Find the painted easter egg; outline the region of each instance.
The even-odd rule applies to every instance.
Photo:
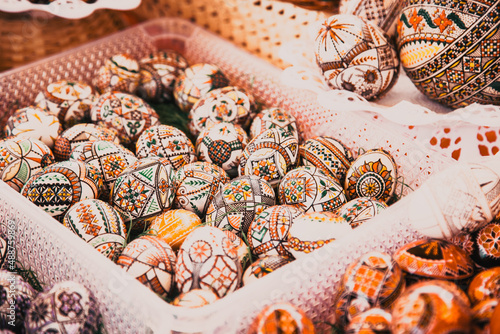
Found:
[[[383,309],[379,308],[372,308],[368,310],[353,317],[351,321],[345,329],[345,334],[390,334],[391,332],[390,326],[392,321],[392,317],[391,313]]]
[[[77,202],[87,199],[97,199],[103,186],[103,181],[102,176],[99,170],[92,166],[79,161],[64,161],[58,162],[44,168],[39,172],[31,177],[22,188],[21,193],[23,196],[56,219],[62,219],[69,208]]]
[[[159,124],[159,125],[148,127],[139,137],[136,143],[136,156],[139,158],[143,158],[151,156],[157,156],[165,158],[169,160],[173,168],[176,170],[185,165],[196,161],[195,149],[192,143],[185,133],[178,129],[169,125]]]
[[[76,203],[68,210],[63,219],[63,224],[74,233],[101,253],[113,261],[115,261],[121,253],[127,237],[126,229],[123,220],[115,209],[109,204],[98,199],[87,199]]]
[[[373,23],[378,26],[391,37],[395,36],[398,16],[403,5],[403,2],[396,0],[387,0],[383,1],[373,0],[341,0],[339,6],[339,14],[351,14],[360,17],[365,20]]]
[[[271,186],[264,180],[252,175],[238,177],[223,185],[221,189],[215,194],[213,201],[209,205],[205,219],[206,222],[214,226],[232,231],[239,236],[246,235],[255,216],[259,214],[268,207],[275,205],[275,193]]]
[[[160,238],[153,236],[141,236],[129,243],[123,250],[116,263],[123,268],[128,273],[161,297],[165,298],[172,294],[175,284],[175,268],[176,256],[170,245]]]
[[[186,292],[193,289],[204,289],[213,290],[217,295],[220,298],[234,291],[239,287],[242,273],[236,249],[232,241],[218,228],[210,226],[203,226],[196,229],[190,233],[181,246],[178,252],[175,273],[177,286],[180,292]]]
[[[472,308],[472,314],[474,326],[476,330],[474,333],[496,333],[494,332],[490,332],[489,327],[490,327],[490,323],[492,319],[495,308],[500,304],[500,299],[495,298],[492,298],[481,301]]]
[[[497,69],[497,64],[500,53],[498,46],[500,35],[500,23],[497,18],[500,14],[500,1],[474,2],[467,1],[431,2],[417,0],[410,2],[405,2],[399,16],[396,41],[402,65],[407,75],[421,92],[430,98],[454,109],[474,103],[500,105],[500,73]]]
[[[370,22],[349,14],[337,14],[326,19],[319,29],[315,41],[315,53],[316,61],[327,83],[334,89],[351,91],[367,99],[377,99],[386,93],[394,84],[397,80],[399,72],[399,59],[395,48],[388,40],[381,28]]]
[[[173,94],[177,105],[185,112],[189,112],[196,102],[205,95],[212,90],[225,87],[229,85],[229,82],[227,78],[217,66],[211,64],[199,63],[188,67],[178,77],[175,82]]]
[[[83,82],[62,80],[48,84],[45,90],[39,93],[35,99],[35,104],[39,107],[48,111],[57,117],[64,129],[68,128],[78,123],[87,122],[90,118],[90,110],[95,102],[97,101],[98,95],[93,87]]]
[[[316,167],[312,166],[302,166],[288,172],[280,182],[278,191],[280,203],[296,206],[306,212],[311,211],[334,211],[347,202],[344,190],[338,182]]]
[[[23,333],[24,327],[24,321],[28,311],[37,293],[37,291],[19,275],[14,272],[4,270],[0,270],[0,328],[1,332],[9,330],[16,333]]]
[[[256,115],[252,121],[250,128],[250,138],[252,139],[263,132],[269,129],[276,128],[281,128],[289,132],[297,134],[298,132],[296,120],[297,119],[286,110],[281,108],[275,107],[265,109]]]
[[[468,296],[472,304],[474,305],[484,300],[492,298],[500,298],[500,267],[495,267],[483,271],[475,275],[471,282],[469,284],[467,291]]]
[[[500,333],[500,305],[497,305],[495,308],[491,317],[490,324],[490,333]]]
[[[313,323],[310,318],[306,315],[304,311],[290,303],[282,302],[269,305],[260,311],[248,329],[248,334],[275,333],[289,333],[312,334],[316,333]]]
[[[14,189],[19,192],[30,177],[40,171],[45,167],[55,162],[54,157],[50,148],[38,139],[19,137],[21,138],[14,137],[0,141],[0,179],[5,182]]]
[[[113,91],[120,91],[126,93],[134,93],[139,84],[140,80],[139,64],[137,60],[128,54],[119,53],[121,54],[116,54],[106,60],[103,66],[99,68],[94,79],[94,84],[101,94],[107,93]]]
[[[367,197],[358,197],[346,203],[339,208],[336,212],[337,215],[344,220],[353,228],[355,228],[368,221],[375,216],[387,209],[387,205],[383,202]]]
[[[91,123],[80,123],[82,124],[77,124],[63,131],[57,139],[56,139],[53,151],[55,158],[59,161],[68,160],[72,151],[78,146],[85,143],[100,140],[106,140],[117,144],[121,143],[115,131],[99,125]]]
[[[357,158],[351,165],[346,174],[344,186],[346,195],[349,200],[359,197],[370,197],[386,203],[391,198],[394,193],[397,181],[397,166],[394,160],[390,154],[382,149],[372,149],[360,154]]]
[[[155,110],[150,107],[146,102],[137,96],[126,93],[113,91],[100,96],[98,100],[92,108],[90,112],[92,122],[93,122],[116,131],[122,145],[133,145],[144,131],[150,127],[160,124],[159,117]]]
[[[200,289],[194,289],[178,295],[171,304],[177,306],[189,308],[196,308],[205,306],[210,304],[218,300],[219,298],[214,292],[210,290]]]
[[[156,235],[168,243],[172,247],[174,251],[177,251],[185,239],[195,228],[200,226],[202,223],[201,219],[193,212],[183,209],[173,209],[164,212],[156,216],[152,221],[149,228],[151,233]]]
[[[149,55],[139,60],[140,70],[140,81],[136,93],[140,97],[147,101],[156,102],[163,102],[173,100],[173,90],[175,81],[180,74],[188,65],[186,59],[180,54],[172,50],[160,50]]]
[[[15,111],[7,120],[4,130],[6,137],[14,136],[34,138],[40,140],[50,148],[53,149],[55,141],[63,129],[61,124],[56,116],[38,107],[30,106]]]
[[[247,235],[247,240],[250,248],[253,254],[258,257],[264,257],[270,255],[279,255],[294,259],[293,256],[286,245],[289,232],[293,224],[295,219],[303,213],[301,209],[293,206],[285,205],[279,205],[266,208],[255,216],[249,227]]]
[[[242,279],[243,285],[247,285],[271,273],[287,264],[291,263],[293,260],[292,258],[286,257],[279,255],[269,255],[258,259],[251,264],[245,271]]]
[[[488,268],[500,266],[500,222],[495,222],[485,226],[476,232],[471,234],[471,238],[474,243],[473,252],[470,254],[473,261],[480,266]]]
[[[99,304],[93,293],[82,284],[71,281],[63,281],[53,285],[51,289],[40,293],[35,297],[27,314],[25,321],[26,334],[45,333],[97,333],[102,324],[102,316],[99,310]]]

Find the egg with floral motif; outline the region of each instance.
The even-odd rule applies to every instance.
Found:
[[[298,134],[297,124],[296,119],[291,113],[286,110],[282,108],[276,107],[271,107],[273,108],[264,109],[253,118],[249,131],[251,140],[256,137],[256,136],[269,129],[276,128],[280,128],[292,133]]]

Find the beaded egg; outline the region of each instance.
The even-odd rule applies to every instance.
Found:
[[[255,216],[259,214],[268,207],[275,205],[275,193],[271,186],[266,181],[252,175],[238,177],[223,185],[221,189],[215,195],[207,210],[205,221],[214,226],[232,231],[239,236],[246,235]]]
[[[249,132],[251,140],[263,132],[269,129],[276,128],[281,128],[289,132],[296,134],[298,133],[296,118],[284,109],[276,107],[264,109],[254,117],[251,124]]]
[[[392,321],[392,317],[391,313],[383,309],[379,308],[372,308],[355,316],[354,316],[348,325],[345,329],[345,334],[391,334],[390,326]]]
[[[174,179],[174,172],[168,160],[164,158],[156,157],[151,157],[138,160],[122,172],[116,179],[112,187],[110,197],[110,201],[113,206],[124,218],[125,222],[131,224],[131,230],[140,230],[149,225],[154,217],[169,209],[172,205],[175,194]]]
[[[356,16],[347,14],[337,14],[326,19],[319,29],[315,41],[315,53],[316,61],[327,83],[334,89],[351,91],[367,99],[377,99],[386,93],[394,84],[397,80],[399,72],[399,59],[395,48],[388,40],[382,30],[377,26]]]
[[[119,53],[121,54],[116,54],[106,60],[103,66],[100,67],[97,72],[93,82],[94,86],[98,89],[101,94],[107,93],[113,91],[119,91],[127,93],[134,93],[139,84],[140,80],[139,64],[137,60],[128,54]]]
[[[75,234],[111,260],[115,261],[121,253],[127,237],[126,229],[123,220],[117,212],[111,205],[98,199],[88,199],[77,202],[68,210],[63,219],[63,225],[69,229]]]
[[[159,125],[148,127],[139,137],[136,143],[136,156],[139,158],[143,158],[151,156],[158,156],[168,159],[171,163],[172,167],[176,170],[185,165],[196,161],[195,149],[192,143],[185,133],[178,129],[169,125],[159,124]]]
[[[179,108],[185,112],[189,112],[196,102],[212,90],[225,87],[229,85],[228,79],[218,67],[211,64],[199,63],[188,67],[178,76],[175,82],[173,93],[175,101]]]
[[[201,219],[193,212],[183,209],[171,209],[156,216],[152,221],[149,228],[151,233],[153,233],[168,243],[174,251],[177,251],[189,233],[202,224]]]
[[[397,166],[392,156],[387,152],[382,149],[371,149],[359,155],[351,165],[346,174],[344,186],[346,195],[349,200],[359,197],[370,197],[383,202],[387,202],[391,198],[394,193],[397,181]]]
[[[174,202],[174,207],[188,210],[193,212],[199,216],[204,217],[209,206],[215,195],[224,184],[230,181],[226,172],[220,167],[208,162],[195,162],[183,166],[175,173],[175,182],[176,192]]]
[[[106,140],[117,144],[121,143],[115,131],[102,126],[91,123],[79,123],[63,131],[56,140],[53,150],[54,155],[57,160],[60,161],[68,160],[73,150],[78,146],[84,143],[100,140]]]
[[[245,271],[242,278],[243,285],[247,285],[271,273],[287,264],[291,263],[294,260],[291,258],[278,255],[269,255],[258,259],[251,264]]]
[[[246,132],[238,125],[227,122],[216,122],[200,133],[196,141],[196,152],[199,160],[210,162],[221,167],[227,172],[230,177],[234,177],[238,175],[238,166],[242,153],[248,142],[248,138]]]
[[[387,205],[383,202],[367,197],[358,197],[346,203],[339,208],[336,212],[337,215],[344,220],[354,229],[372,218],[387,209]]]
[[[138,97],[127,93],[113,91],[102,95],[99,98],[92,108],[90,112],[92,122],[116,131],[122,145],[133,145],[144,131],[150,127],[160,124],[159,117],[155,110],[150,107],[145,101]]]
[[[186,59],[180,54],[172,50],[160,50],[149,55],[139,60],[140,70],[140,81],[136,93],[140,97],[147,101],[158,102],[163,102],[172,100],[175,81],[180,74],[188,65]]]
[[[9,330],[14,331],[17,333],[23,333],[24,320],[29,309],[37,293],[37,291],[19,275],[14,272],[4,270],[0,270],[0,331]]]
[[[288,249],[287,245],[288,235],[295,219],[300,216],[303,212],[302,210],[293,206],[285,205],[276,205],[267,208],[255,216],[248,229],[247,240],[250,248],[253,254],[258,257],[264,257],[270,255],[279,255],[294,259],[292,254]]]
[[[189,121],[188,126],[192,134],[196,136],[209,124],[220,121],[228,122],[239,125],[244,128],[248,127],[254,111],[254,100],[252,95],[241,88],[233,86],[222,87],[211,91],[198,100],[189,112]]]
[[[58,118],[63,128],[68,128],[78,123],[85,122],[90,119],[90,109],[97,100],[98,96],[93,87],[83,82],[61,80],[48,84],[46,89],[38,94],[35,99],[35,104],[39,107],[48,111]]]
[[[193,289],[202,289],[213,290],[217,295],[220,298],[235,290],[239,287],[241,279],[241,268],[238,257],[237,251],[232,241],[218,228],[210,226],[202,226],[191,232],[186,238],[178,251],[175,272],[177,286],[180,292],[186,292]]]
[[[26,334],[45,333],[98,333],[99,329],[102,325],[102,316],[99,310],[99,304],[93,293],[82,284],[71,281],[63,281],[53,285],[51,289],[40,293],[35,297],[27,314],[25,321]]]
[[[308,166],[314,166],[321,169],[331,176],[338,180],[342,184],[344,181],[346,173],[354,159],[350,150],[346,147],[339,140],[325,136],[319,136],[306,140],[299,148],[299,152],[303,165]]]
[[[474,103],[500,105],[500,72],[497,67],[500,51],[498,45],[500,38],[500,23],[497,19],[500,15],[500,1],[496,0],[475,2],[471,1],[432,1],[417,0],[409,2],[405,2],[398,18],[396,43],[398,48],[402,66],[408,76],[419,90],[431,99],[455,109]]]
[[[304,311],[290,303],[282,302],[269,305],[260,311],[250,326],[247,333],[250,334],[273,333],[289,333],[312,334],[316,333],[313,323],[310,318],[306,315]]]
[[[176,255],[168,243],[158,237],[145,235],[131,241],[123,250],[116,263],[123,268],[128,273],[161,297],[165,298],[172,294],[175,286],[175,269]]]
[[[44,168],[39,172],[31,177],[22,188],[21,193],[23,196],[56,219],[62,219],[69,208],[77,202],[87,199],[97,199],[103,186],[103,181],[102,176],[99,170],[92,166],[79,161],[64,161],[58,162]]]
[[[204,289],[194,289],[178,295],[172,303],[172,305],[181,307],[192,308],[196,308],[205,306],[211,304],[219,299],[219,298],[213,291]]]
[[[5,182],[14,189],[19,192],[30,177],[40,171],[45,167],[55,162],[54,157],[50,148],[38,139],[19,137],[21,138],[14,137],[0,141],[0,179]]]
[[[473,242],[473,249],[470,255],[472,259],[477,265],[488,268],[498,266],[500,266],[500,222],[495,222],[485,226],[479,230],[471,234],[471,238]]]
[[[61,124],[56,116],[38,107],[30,106],[15,111],[7,120],[4,130],[6,137],[17,136],[28,137],[40,140],[50,148],[53,149],[55,141],[63,129]]]
[[[475,275],[469,284],[467,291],[468,296],[472,304],[475,305],[484,300],[492,298],[496,298],[500,299],[500,267],[494,267],[483,271]]]
[[[279,185],[278,191],[280,203],[296,206],[306,212],[311,211],[334,211],[347,202],[344,190],[338,182],[316,167],[312,166],[302,166],[288,172],[282,180]]]

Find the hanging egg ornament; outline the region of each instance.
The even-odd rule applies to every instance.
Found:
[[[186,60],[179,52],[171,50],[161,50],[150,54],[150,55],[139,60],[140,70],[140,81],[136,93],[140,97],[147,101],[160,103],[173,100],[173,90],[176,78],[189,66]]]
[[[210,226],[203,226],[196,229],[190,233],[181,246],[177,255],[175,274],[177,286],[180,292],[183,293],[193,289],[202,289],[213,290],[217,295],[220,298],[234,291],[239,287],[242,273],[236,249],[232,241],[218,228]]]
[[[164,298],[171,296],[175,286],[175,268],[176,256],[170,245],[159,237],[144,235],[132,240],[123,250],[116,263],[123,268],[128,273],[161,297]]]
[[[92,108],[90,112],[92,122],[116,131],[122,145],[133,145],[144,131],[150,127],[160,124],[159,117],[155,110],[150,107],[146,102],[137,96],[126,93],[113,91],[100,96],[98,100]]]
[[[315,53],[316,61],[327,83],[334,89],[351,91],[369,100],[380,98],[394,85],[397,80],[399,72],[399,59],[395,48],[389,41],[383,31],[377,26],[356,16],[347,14],[339,14],[328,17],[318,31],[315,43]]]
[[[500,21],[496,18],[500,17],[500,1],[496,0],[481,2],[459,1],[446,1],[430,2],[422,0],[405,2],[398,18],[396,43],[398,48],[402,66],[407,75],[419,90],[428,97],[442,104],[454,109],[475,103],[500,105],[500,71],[496,68],[500,54],[498,43],[500,36]]]
[[[220,298],[211,290],[201,289],[194,289],[180,294],[172,301],[172,305],[181,307],[190,308],[197,308],[205,306],[211,304]]]
[[[333,179],[320,169],[312,166],[302,166],[288,172],[280,182],[278,191],[280,203],[296,206],[306,212],[313,211],[334,211],[347,202],[344,190],[337,180]]]
[[[475,275],[471,282],[469,284],[467,291],[468,296],[472,304],[475,305],[482,301],[487,299],[494,298],[500,299],[500,267],[495,267],[483,271]]]
[[[14,272],[0,269],[0,331],[10,334],[9,330],[18,333],[23,333],[24,323],[27,313],[37,293],[35,289],[19,275]]]
[[[195,228],[199,227],[202,223],[201,219],[193,212],[183,209],[171,209],[156,216],[152,221],[149,228],[150,232],[151,233],[156,235],[162,239],[170,245],[174,251],[177,251],[185,239]]]
[[[55,158],[59,161],[69,160],[72,151],[78,146],[85,143],[100,140],[106,140],[119,145],[120,141],[115,130],[91,123],[80,123],[69,128],[62,132],[56,140],[53,151]]]
[[[14,189],[19,192],[30,177],[40,171],[45,167],[55,162],[54,157],[50,148],[38,139],[19,137],[21,138],[14,137],[11,139],[5,139],[0,142],[0,179],[5,182]]]
[[[250,326],[247,333],[250,334],[273,333],[289,333],[312,334],[316,333],[313,323],[310,318],[306,315],[304,311],[290,303],[281,302],[279,303],[271,304],[260,311]]]
[[[224,229],[232,231],[239,236],[246,235],[254,218],[267,208],[276,204],[274,191],[267,181],[253,175],[238,177],[223,185],[221,189],[215,194],[213,201],[209,205],[205,219],[208,224]]]
[[[63,219],[63,225],[69,229],[79,237],[89,244],[98,251],[114,262],[121,253],[127,237],[126,229],[123,220],[115,209],[109,204],[98,199],[87,199],[76,203],[68,210]]]
[[[352,318],[352,319],[345,329],[345,334],[391,334],[390,326],[392,321],[392,317],[391,313],[383,309],[379,308],[372,308],[359,314]]]
[[[68,128],[76,124],[90,120],[90,110],[98,97],[98,93],[89,85],[83,82],[62,80],[48,84],[45,90],[39,93],[35,99],[35,104],[39,107],[49,112],[57,117],[64,129]]]
[[[287,264],[291,263],[293,260],[292,258],[279,255],[269,255],[258,259],[249,266],[245,271],[242,279],[243,285],[247,285],[271,273]]]
[[[383,202],[367,197],[358,197],[346,203],[339,208],[336,212],[337,215],[344,220],[353,228],[355,228],[368,221],[389,207]]]
[[[371,149],[359,155],[351,165],[346,174],[344,186],[346,195],[349,200],[359,197],[370,197],[383,202],[387,202],[394,194],[397,182],[397,166],[393,158],[389,153],[382,149]]]
[[[276,107],[264,109],[253,118],[250,128],[250,139],[254,138],[266,130],[276,128],[280,128],[291,133],[298,134],[296,119],[293,115],[284,109]]]
[[[496,221],[485,226],[476,232],[471,234],[471,238],[474,243],[473,252],[470,254],[472,259],[477,265],[488,268],[500,266],[500,222]]]
[[[175,82],[173,94],[176,103],[182,111],[189,112],[196,102],[212,90],[225,87],[229,85],[229,82],[227,78],[219,68],[215,65],[203,63],[199,63],[188,67],[178,76]]]
[[[121,54],[116,54],[106,60],[103,66],[100,67],[97,72],[93,83],[101,94],[108,93],[112,91],[118,91],[133,94],[138,86],[140,81],[139,64],[137,60],[128,54],[120,53]]]
[[[61,124],[56,116],[38,107],[31,106],[19,109],[13,112],[11,116],[7,120],[4,130],[6,137],[16,136],[33,138],[41,141],[51,149],[54,147],[55,140],[56,140],[63,129]]]

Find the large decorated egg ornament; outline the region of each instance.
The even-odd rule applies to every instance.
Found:
[[[499,46],[500,36],[500,1],[438,1],[414,0],[405,3],[400,15],[397,28],[398,33],[397,42],[402,65],[408,76],[422,93],[439,102],[454,108],[475,103],[500,105],[500,74],[499,65],[500,50]]]

